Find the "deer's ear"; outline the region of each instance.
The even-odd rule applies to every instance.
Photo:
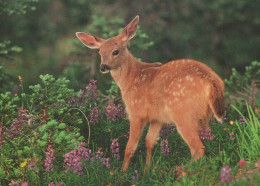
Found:
[[[139,16],[136,16],[123,30],[120,34],[121,37],[123,41],[128,41],[132,39],[135,35],[136,33],[137,27],[139,20]]]
[[[76,35],[81,42],[89,48],[93,49],[97,49],[100,48],[100,47],[104,41],[105,40],[98,37],[85,33],[81,32],[77,32]]]

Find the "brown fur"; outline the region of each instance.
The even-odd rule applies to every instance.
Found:
[[[171,61],[165,64],[157,63],[146,63],[138,61],[127,49],[126,42],[134,37],[139,19],[137,16],[130,24],[125,27],[121,34],[112,38],[105,40],[83,33],[77,33],[78,38],[87,46],[91,48],[99,48],[101,57],[101,65],[108,66],[112,76],[121,90],[122,97],[130,120],[130,136],[126,147],[124,161],[121,170],[126,171],[129,165],[130,160],[136,149],[144,128],[149,122],[149,129],[145,141],[146,141],[147,155],[146,162],[148,166],[151,164],[152,151],[159,137],[159,132],[164,124],[175,124],[178,131],[190,148],[191,155],[196,160],[204,155],[204,146],[198,134],[198,128],[207,128],[209,120],[213,112],[218,121],[221,121],[225,110],[223,97],[224,91],[224,84],[220,77],[211,69],[203,63],[190,59],[183,59]],[[118,55],[111,54],[116,50],[120,51]]]

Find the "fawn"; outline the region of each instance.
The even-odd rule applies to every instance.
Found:
[[[190,149],[191,156],[196,160],[205,155],[204,146],[197,131],[201,128],[207,128],[209,120],[214,112],[216,119],[221,122],[225,112],[224,97],[224,84],[220,77],[210,68],[203,63],[190,59],[181,59],[171,61],[165,64],[157,63],[145,63],[137,60],[127,49],[127,42],[135,36],[140,16],[136,16],[123,30],[119,35],[106,40],[86,33],[78,32],[75,34],[83,44],[92,49],[98,49],[101,56],[100,72],[105,73],[110,72],[120,89],[121,93],[130,122],[130,134],[125,151],[124,160],[121,168],[122,172],[127,170],[132,156],[133,156],[145,126],[149,123],[149,129],[145,139],[147,151],[146,164],[146,168],[151,165],[152,151],[159,138],[159,133],[164,124],[175,124],[178,131]]]

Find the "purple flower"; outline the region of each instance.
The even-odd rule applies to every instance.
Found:
[[[55,160],[54,153],[54,148],[53,150],[51,145],[48,145],[47,152],[45,152],[46,156],[46,159],[44,160],[45,162],[44,167],[45,165],[45,171],[48,171],[53,172],[53,164]]]
[[[216,137],[212,136],[212,134],[211,129],[209,128],[205,129],[207,130],[199,129],[199,131],[198,132],[201,140],[212,140]]]
[[[3,144],[2,131],[2,126],[0,126],[0,149],[3,148]]]
[[[139,179],[139,175],[137,170],[135,170],[134,173],[133,177],[132,175],[132,180],[138,180]]]
[[[13,122],[6,130],[6,135],[11,138],[17,138],[20,133],[21,133],[25,123],[28,123],[29,118],[28,120],[29,115],[28,110],[20,108],[18,110],[18,118],[14,118],[13,121]]]
[[[29,183],[28,182],[24,182],[20,185],[23,186],[29,186]]]
[[[64,155],[65,159],[64,158],[65,166],[65,172],[67,172],[71,169],[72,169],[74,174],[76,174],[83,175],[82,164],[83,166],[81,159],[82,158],[77,155],[77,150],[75,149],[69,152]]]
[[[112,144],[111,142],[110,148],[113,154],[115,159],[120,160],[120,154],[119,152],[120,148],[119,150],[120,145],[119,144],[118,139],[112,139]]]
[[[104,154],[101,147],[98,147],[98,149],[95,153],[95,158],[97,159],[101,159]]]
[[[160,136],[162,137],[166,137],[170,135],[170,133],[174,130],[174,126],[172,125],[167,125],[163,126],[163,127],[160,132]]]
[[[99,113],[98,109],[99,108],[95,107],[90,111],[90,123],[95,125],[98,121]]]
[[[123,118],[125,117],[125,113],[123,107],[119,104],[120,105],[115,105],[115,104],[110,102],[107,107],[104,108],[102,112],[102,113],[106,115],[107,119],[107,120],[111,120],[114,121],[118,118]]]
[[[19,186],[20,185],[18,181],[12,181],[11,186]]]
[[[109,156],[108,158],[102,158],[102,163],[105,167],[106,165],[106,168],[111,168],[111,165],[109,161],[110,161],[110,160]]]
[[[165,139],[163,139],[160,145],[161,147],[162,154],[165,156],[169,155],[170,152],[168,139],[163,140]]]
[[[48,186],[55,186],[55,183],[53,181],[49,183]]]
[[[229,132],[230,140],[235,140],[234,132],[231,132],[230,134]]]
[[[97,80],[90,80],[90,82],[88,86],[87,87],[87,94],[89,102],[89,104],[96,102],[97,96],[97,86],[96,84]]]
[[[245,118],[241,116],[239,119],[239,123],[242,125],[247,125],[246,122]]]
[[[231,183],[232,179],[231,178],[231,170],[228,165],[226,165],[223,167],[222,168],[220,176],[220,182],[223,183]]]
[[[82,160],[88,160],[91,158],[92,152],[91,150],[87,150],[85,146],[87,144],[84,142],[80,142],[78,145],[78,150],[75,149],[69,152],[64,155],[65,169],[66,167],[65,172],[67,172],[71,169],[72,169],[74,174],[84,175],[83,174],[83,167],[82,169],[83,164]]]
[[[32,171],[35,171],[36,170],[35,161],[29,161],[28,165],[27,163],[27,168]]]
[[[127,139],[129,139],[130,132],[128,131],[125,135],[124,133],[124,137]]]

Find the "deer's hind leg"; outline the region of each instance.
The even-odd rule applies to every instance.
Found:
[[[147,152],[146,161],[146,166],[149,167],[151,163],[152,153],[154,146],[156,145],[159,138],[160,131],[163,126],[163,124],[159,122],[155,121],[153,122],[151,122],[149,128],[148,132],[145,139]]]
[[[188,118],[184,116],[182,118],[177,121],[176,120],[177,129],[180,134],[184,140],[188,145],[190,149],[191,157],[193,157],[195,161],[204,156],[205,154],[204,149],[205,147],[201,140],[199,136],[198,129],[200,125],[199,120],[193,120],[192,118]]]

